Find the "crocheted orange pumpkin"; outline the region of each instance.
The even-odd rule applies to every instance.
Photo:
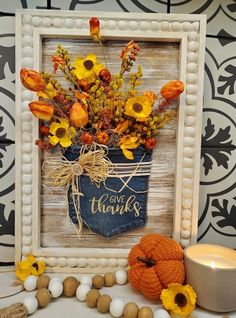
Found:
[[[183,251],[180,245],[175,241],[169,238],[164,237],[158,234],[149,234],[142,237],[140,243],[134,246],[129,253],[128,260],[130,267],[128,274],[129,281],[133,288],[137,289],[146,297],[153,300],[159,300],[162,289],[167,288],[169,283],[178,283],[183,284],[185,277],[185,270],[183,262]]]

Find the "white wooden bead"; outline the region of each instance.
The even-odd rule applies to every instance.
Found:
[[[192,137],[185,137],[184,140],[184,146],[193,146],[195,143],[195,139]]]
[[[138,25],[137,21],[130,21],[129,24],[129,29],[132,30],[136,30],[138,26]]]
[[[33,275],[29,275],[24,281],[24,286],[25,290],[30,291],[32,291],[36,289],[37,279],[38,279],[37,277]]]
[[[195,115],[196,111],[196,106],[190,105],[191,106],[188,105],[185,109],[185,113],[188,115]]]
[[[74,20],[70,19],[66,18],[68,19],[65,19],[65,27],[68,28],[72,28],[74,23]]]
[[[183,178],[183,186],[186,188],[191,188],[193,183],[192,179],[190,178]]]
[[[60,265],[62,267],[66,266],[66,262],[67,264],[66,259],[65,257],[59,257],[57,261],[59,267]]]
[[[80,283],[84,285],[87,285],[91,287],[92,285],[92,277],[88,275],[83,275],[80,280]]]
[[[23,301],[24,306],[26,307],[27,311],[28,314],[32,314],[36,311],[38,307],[38,303],[37,299],[33,296],[28,296],[30,297],[25,298]]]
[[[32,47],[28,46],[25,46],[22,51],[22,55],[25,57],[32,57],[33,55],[33,51]]]
[[[91,286],[87,285],[80,284],[77,289],[76,292],[76,296],[79,301],[84,302],[86,299],[86,297],[87,293],[90,291],[90,287]]]
[[[154,314],[154,318],[170,318],[170,316],[168,312],[164,309],[160,309],[156,310]]]
[[[32,132],[32,124],[28,122],[23,122],[22,125],[22,131],[25,132]]]
[[[31,134],[27,133],[23,133],[22,136],[22,142],[31,142],[32,141],[32,137]],[[28,162],[23,162],[25,163],[26,163]],[[28,160],[28,155],[27,158]],[[23,157],[22,160],[23,161]],[[25,157],[25,154],[24,155]]]
[[[185,188],[184,188],[182,192],[184,198],[191,198],[192,196],[192,190]]]
[[[32,192],[32,186],[30,185],[24,185],[22,188],[22,193],[25,194],[31,194]]]
[[[103,30],[107,28],[108,26],[108,21],[104,20],[100,20],[101,28]],[[87,24],[86,27],[87,29]]]
[[[190,32],[188,35],[188,39],[191,41],[198,41],[199,37],[198,33],[196,32]]]
[[[184,167],[183,172],[184,177],[192,177],[193,173],[193,169],[191,168],[185,168]]]
[[[67,265],[70,267],[76,267],[78,264],[78,260],[75,258],[69,258],[67,261]]]
[[[57,280],[52,282],[51,282],[49,287],[48,288],[51,293],[52,298],[56,298],[60,296],[62,294],[63,290],[63,286],[62,282],[61,282]]]
[[[197,72],[197,64],[195,63],[188,63],[187,66],[187,71],[191,73],[193,73]]]
[[[25,112],[21,115],[22,121],[26,122],[30,122],[32,120],[32,116],[31,112],[27,111]]]
[[[194,137],[195,135],[195,127],[185,127],[184,132],[186,136],[190,137]]]
[[[32,172],[32,165],[30,164],[23,164],[22,167],[22,173],[29,174],[33,173]]]
[[[117,270],[115,273],[116,280],[117,284],[122,285],[124,285],[127,281],[127,271],[123,270]]]
[[[192,168],[194,166],[194,162],[193,159],[189,158],[184,158],[183,161],[184,167]]]
[[[57,277],[53,277],[55,278],[50,279],[48,287],[48,289],[51,285],[52,284],[56,283],[54,282],[58,283],[62,283],[62,282],[61,278]]]
[[[121,317],[123,314],[124,306],[124,302],[120,299],[116,298],[118,299],[111,300],[113,301],[110,304],[110,312],[113,317]]]
[[[33,66],[33,59],[29,57],[24,57],[22,60],[22,67],[28,68],[32,68]]]
[[[185,147],[184,150],[184,156],[189,157],[187,158],[192,158],[194,155],[194,148],[190,147]]]
[[[29,91],[24,89],[22,92],[22,95],[21,96],[23,101],[31,101],[33,99],[33,95],[32,92]]]

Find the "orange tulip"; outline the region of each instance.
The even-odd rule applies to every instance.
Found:
[[[160,92],[162,97],[168,100],[177,98],[183,91],[184,90],[184,86],[183,82],[182,82],[178,80],[173,80],[168,82],[162,87]]]
[[[71,124],[75,126],[76,127],[85,127],[88,122],[88,114],[86,106],[78,102],[77,102],[73,104],[70,110],[70,118]]]
[[[29,108],[33,115],[39,119],[47,121],[49,121],[53,115],[54,111],[54,106],[53,106],[50,104],[43,101],[34,101],[29,104]]]
[[[98,40],[99,41],[101,40],[100,35],[100,22],[98,18],[94,17],[92,17],[92,19],[91,17],[89,21],[90,29],[90,34],[94,40]]]
[[[22,70],[21,68],[20,75],[21,81],[24,87],[32,91],[36,91],[37,92],[39,91],[43,91],[45,87],[45,85],[44,81],[39,73],[33,70],[23,68]]]

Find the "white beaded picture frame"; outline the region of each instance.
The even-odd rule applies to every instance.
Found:
[[[112,248],[62,248],[54,247],[46,248],[40,246],[40,204],[39,200],[40,182],[40,153],[34,142],[38,135],[38,125],[37,121],[28,110],[28,104],[36,97],[33,93],[27,90],[21,85],[19,77],[20,69],[24,67],[37,70],[41,70],[42,41],[43,37],[52,38],[89,37],[89,19],[93,16],[98,17],[101,23],[103,37],[110,39],[135,40],[163,42],[179,42],[179,79],[185,83],[185,92],[180,96],[177,133],[175,185],[175,199],[173,233],[173,238],[181,243],[183,247],[196,243],[197,235],[199,184],[203,90],[204,59],[206,24],[206,17],[202,15],[150,14],[98,12],[84,12],[41,10],[18,10],[16,16],[16,158],[16,262],[28,254],[33,254],[39,259],[43,259],[49,271],[60,271],[101,272],[127,266],[127,256],[130,249]]]

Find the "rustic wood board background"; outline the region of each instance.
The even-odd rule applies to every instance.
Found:
[[[79,237],[74,226],[67,217],[66,208],[66,190],[62,188],[53,188],[45,177],[42,171],[41,190],[41,247],[74,247],[107,248],[129,248],[139,241],[140,237],[149,233],[158,233],[168,236],[172,236],[173,226],[174,200],[174,183],[176,148],[176,129],[177,123],[174,121],[159,132],[158,144],[154,152],[153,161],[149,185],[148,202],[147,210],[148,214],[148,222],[144,228],[122,234],[112,239],[107,239],[85,230],[83,236]],[[179,69],[179,43],[171,43],[139,42],[141,50],[134,68],[135,70],[137,65],[141,64],[143,68],[143,83],[140,90],[152,90],[157,92],[166,81],[174,79],[178,79]],[[101,48],[93,42],[86,40],[44,39],[43,44],[42,69],[45,71],[52,71],[51,58],[55,51],[58,44],[61,44],[70,51],[72,60],[77,56],[85,56],[89,53],[95,53],[99,62],[105,63]],[[120,59],[119,57],[122,46],[125,42],[109,41],[104,46],[107,67],[113,74],[119,71]],[[63,75],[58,73],[58,79],[65,85]],[[47,158],[53,155],[46,154],[42,154],[42,162]],[[171,106],[175,106],[173,101]]]

